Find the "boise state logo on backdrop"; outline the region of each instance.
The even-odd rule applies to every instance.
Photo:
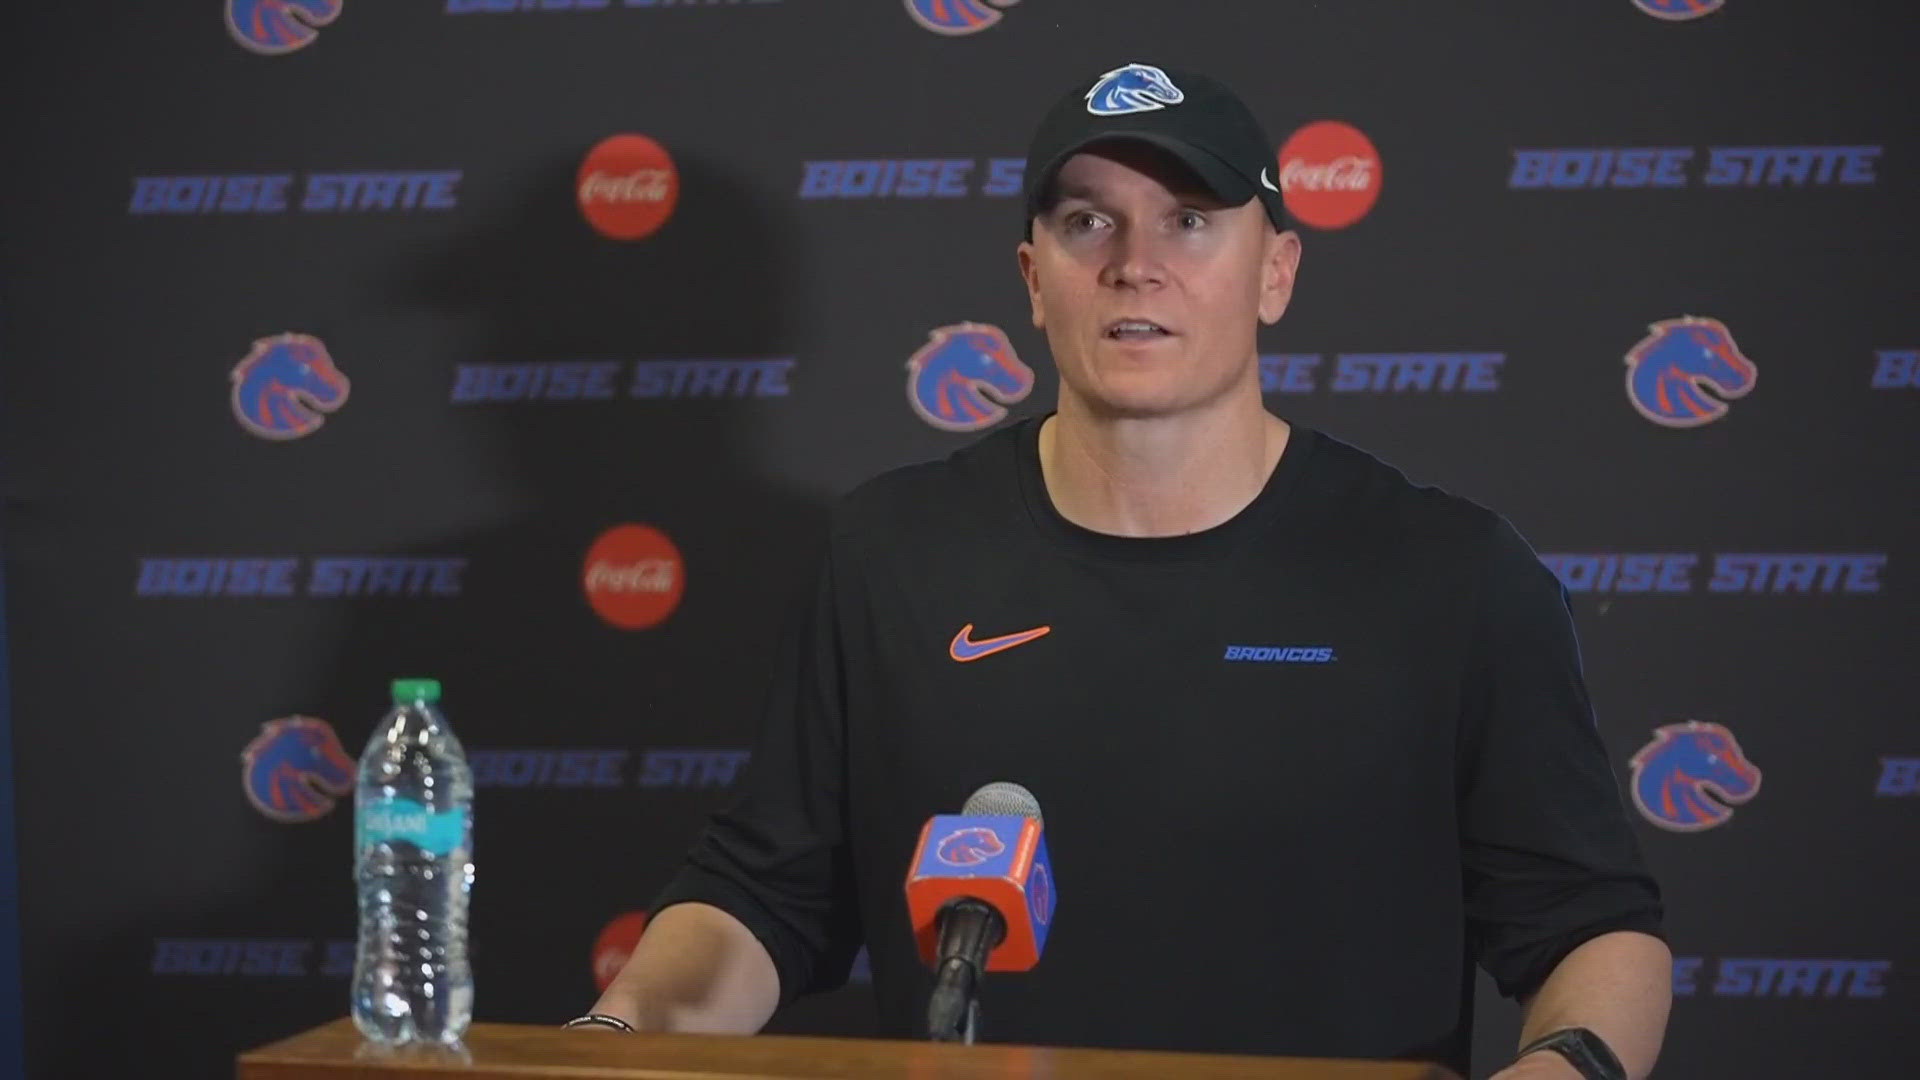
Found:
[[[1184,102],[1184,94],[1160,68],[1140,63],[1132,63],[1105,73],[1097,80],[1086,96],[1088,113],[1100,116],[1115,116],[1161,109]]]
[[[933,329],[929,340],[908,359],[907,395],[914,409],[929,425],[955,432],[982,430],[1006,417],[1005,405],[1023,401],[1034,385],[1034,372],[1019,359],[1005,332],[989,324],[965,322]]]
[[[355,784],[357,765],[344,749],[327,721],[301,716],[268,721],[242,753],[244,791],[249,801],[266,817],[282,823],[313,821],[331,810],[337,797],[349,796]]]
[[[1732,816],[1731,806],[1746,803],[1757,793],[1761,782],[1761,771],[1747,760],[1730,730],[1719,724],[1688,721],[1656,727],[1654,738],[1631,758],[1631,791],[1634,804],[1649,821],[1671,831],[1688,832],[1701,831],[1723,823]]]
[[[1002,9],[1013,6],[1020,0],[905,0],[905,5],[911,17],[923,27],[934,32],[947,35],[963,35],[978,32],[994,25],[1004,17]]]
[[[310,44],[318,35],[317,28],[332,23],[341,13],[345,0],[226,0],[226,19],[228,27],[235,40],[251,51],[271,55],[288,53]]]
[[[969,827],[957,831],[941,840],[936,849],[936,858],[941,862],[951,866],[961,867],[978,865],[1004,852],[1006,847],[993,829],[982,827]]]
[[[1718,10],[1723,6],[1725,0],[1633,0],[1634,5],[1646,14],[1669,21],[1680,21],[1698,18]]]
[[[250,353],[231,370],[231,401],[235,416],[246,430],[265,439],[288,440],[311,434],[324,424],[323,413],[335,412],[347,401],[351,383],[337,368],[322,341],[306,334],[286,333],[256,340]]]
[[[1757,366],[1741,352],[1726,326],[1716,319],[1687,316],[1652,323],[1648,335],[1633,347],[1625,357],[1627,394],[1635,409],[1654,423],[1672,427],[1694,427],[1716,420],[1729,411],[1724,399],[1740,398],[1752,389],[1757,379]],[[1704,392],[1710,388],[1717,397]]]

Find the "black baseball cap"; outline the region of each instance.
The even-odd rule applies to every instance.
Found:
[[[1139,140],[1168,152],[1190,168],[1214,196],[1235,207],[1258,197],[1277,230],[1290,228],[1275,173],[1276,153],[1263,128],[1243,102],[1230,89],[1205,75],[1136,62],[1118,66],[1076,86],[1053,105],[1042,120],[1030,146],[1023,179],[1028,234],[1059,168],[1075,153],[1095,143],[1111,140]]]

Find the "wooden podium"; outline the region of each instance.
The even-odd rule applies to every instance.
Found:
[[[238,1080],[430,1080],[457,1077],[538,1080],[825,1080],[829,1078],[872,1078],[878,1080],[1071,1080],[1086,1078],[1147,1080],[1456,1080],[1448,1070],[1425,1064],[991,1045],[967,1046],[899,1041],[778,1036],[633,1035],[514,1024],[474,1024],[462,1051],[386,1050],[365,1043],[350,1021],[343,1019],[238,1057]]]

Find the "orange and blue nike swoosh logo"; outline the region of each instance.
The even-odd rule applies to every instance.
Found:
[[[1043,626],[1020,632],[977,641],[969,638],[974,628],[973,624],[967,624],[955,636],[950,646],[950,656],[955,661],[968,662],[1030,642],[1044,636],[1050,632],[1051,626]]]

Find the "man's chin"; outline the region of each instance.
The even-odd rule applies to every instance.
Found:
[[[1199,407],[1205,399],[1195,395],[1189,387],[1171,386],[1133,386],[1119,387],[1105,386],[1093,391],[1079,394],[1091,415],[1105,419],[1150,419],[1176,416]]]

